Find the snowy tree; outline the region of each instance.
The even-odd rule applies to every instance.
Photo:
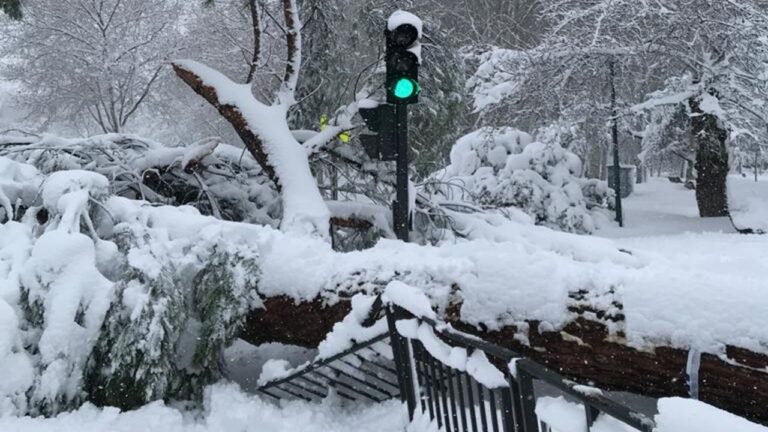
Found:
[[[318,190],[317,182],[309,166],[309,158],[320,158],[321,164],[338,173],[339,161],[352,171],[345,179],[348,184],[359,182],[369,189],[372,182],[359,179],[361,170],[365,172],[366,158],[358,158],[362,153],[360,149],[340,149],[334,142],[338,134],[355,127],[350,120],[356,109],[356,104],[346,105],[340,101],[346,96],[325,99],[334,101],[329,114],[330,125],[320,132],[308,130],[293,130],[290,124],[292,117],[307,119],[316,116],[320,117],[319,104],[305,110],[301,106],[316,90],[304,90],[308,96],[300,96],[299,74],[304,73],[305,47],[297,3],[285,0],[279,4],[283,17],[280,25],[284,26],[284,56],[279,63],[285,71],[278,82],[260,81],[240,84],[218,72],[194,62],[178,61],[173,64],[178,76],[216,108],[233,126],[249,150],[281,192],[283,207],[283,215],[281,226],[288,230],[298,229],[312,232],[323,237],[328,236],[330,218],[348,225],[349,207],[334,205],[329,209]],[[328,76],[322,76],[324,68],[314,65],[309,77],[309,83],[340,77],[332,72]],[[363,195],[354,200],[367,204],[378,199]],[[317,65],[329,64],[329,60],[316,56],[313,60]],[[381,177],[379,168],[362,175]],[[450,93],[438,93],[438,97],[451,98]],[[330,153],[331,157],[318,156],[319,152]],[[364,221],[368,225],[372,219],[380,222],[379,216]],[[355,189],[356,185],[344,185],[347,190]],[[342,214],[333,216],[331,211],[341,210]],[[320,91],[326,86],[317,86]],[[254,49],[253,53],[264,52]],[[353,84],[348,78],[347,85]]]
[[[487,54],[476,80],[475,94],[479,101],[497,102],[506,98],[517,111],[532,118],[557,119],[564,106],[601,94],[599,86],[614,80],[619,97],[615,105],[607,105],[604,97],[593,104],[604,107],[598,117],[609,118],[615,110],[629,117],[640,111],[668,104],[683,104],[691,117],[690,132],[695,139],[698,204],[701,216],[719,216],[727,213],[725,186],[728,164],[726,147],[731,131],[747,130],[756,136],[765,133],[765,121],[758,108],[765,100],[764,58],[767,49],[763,35],[766,28],[765,4],[751,1],[734,4],[708,0],[692,0],[680,2],[595,1],[585,2],[554,2],[541,9],[544,22],[550,23],[547,33],[537,48],[518,52]],[[638,130],[637,125],[631,125],[623,130]]]
[[[544,26],[541,17],[540,9],[546,2],[535,0],[425,0],[425,7],[447,28],[452,28],[450,37],[466,49],[486,48],[491,46],[521,49],[535,46],[543,34]]]
[[[174,61],[174,69],[179,77],[217,109],[233,126],[249,150],[281,192],[283,207],[282,227],[287,230],[306,232],[323,237],[328,237],[330,213],[320,194],[309,167],[308,155],[329,142],[337,135],[350,127],[349,118],[340,118],[345,126],[332,126],[301,145],[291,132],[287,117],[289,109],[297,103],[296,91],[302,58],[301,25],[298,5],[295,0],[283,0],[282,6],[286,53],[282,78],[271,102],[261,102],[253,95],[250,84],[238,84],[219,72],[194,61]]]
[[[650,112],[647,124],[641,135],[642,152],[641,157],[645,162],[660,168],[668,168],[669,161],[682,161],[682,167],[679,177],[684,178],[688,181],[694,182],[693,167],[695,156],[695,150],[690,132],[690,117],[684,105],[670,105],[669,106],[659,107]]]
[[[47,174],[62,170],[83,169],[94,171],[110,179],[111,193],[122,197],[145,200],[156,204],[193,206],[203,213],[227,220],[242,221],[276,226],[280,219],[279,199],[274,186],[251,156],[240,148],[226,144],[215,138],[208,138],[182,146],[171,147],[155,141],[131,135],[111,134],[81,139],[66,139],[50,135],[38,136],[7,136],[0,138],[0,154],[22,163],[32,163],[42,172]]]
[[[739,174],[746,175],[751,171],[750,176],[757,182],[761,174],[763,174],[768,166],[768,146],[764,141],[759,141],[752,136],[748,135],[742,135],[734,138],[734,147],[731,152],[734,168]]]
[[[22,15],[21,9],[21,5],[20,0],[0,0],[0,10],[7,14],[10,17],[14,19],[20,19]]]
[[[148,2],[137,0],[62,1],[46,0],[30,0],[25,7],[25,21],[9,35],[8,54],[16,60],[4,66],[4,77],[22,83],[21,102],[28,106],[33,114],[52,122],[60,120],[78,121],[88,130],[96,129],[103,132],[118,132],[124,130],[129,121],[135,118],[151,96],[151,91],[162,77],[166,62],[175,49],[181,29],[177,24],[181,3],[176,1]]]

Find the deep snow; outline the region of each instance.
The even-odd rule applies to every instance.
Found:
[[[765,332],[768,327],[768,292],[765,288],[768,271],[765,253],[768,248],[768,236],[737,234],[728,218],[699,219],[694,192],[661,178],[652,178],[648,183],[638,184],[635,193],[624,201],[626,225],[623,229],[616,226],[599,231],[597,235],[614,237],[617,245],[632,251],[638,258],[647,263],[642,270],[627,275],[627,285],[643,289],[622,289],[628,337],[632,340],[643,333],[662,335],[673,345],[697,347],[717,351],[717,346],[725,341],[763,352],[768,348]],[[762,341],[756,344],[747,341],[751,335]]]
[[[149,404],[136,411],[122,412],[113,408],[100,409],[88,404],[73,412],[62,414],[54,418],[0,417],[0,431],[9,432],[235,432],[402,432],[407,424],[407,413],[398,400],[374,405],[342,407],[334,401],[328,400],[321,404],[286,402],[279,406],[255,396],[243,393],[235,385],[217,385],[208,389],[204,409],[200,411],[187,411],[168,406],[160,402]]]
[[[186,409],[182,406],[169,406],[161,402],[152,403],[134,411],[122,412],[113,408],[100,408],[87,404],[76,411],[62,414],[53,418],[0,417],[0,432],[223,432],[227,431],[252,432],[437,432],[437,428],[420,416],[408,425],[406,408],[398,401],[394,400],[378,404],[343,406],[337,400],[328,399],[320,403],[310,403],[293,401],[276,404],[258,397],[244,393],[236,385],[220,384],[207,389],[203,410]],[[655,418],[657,425],[655,432],[768,432],[768,428],[753,423],[698,401],[678,398],[666,398],[659,401],[659,413]],[[552,432],[586,432],[584,411],[581,406],[561,398],[543,397],[538,400],[536,411],[540,418],[552,426]],[[591,432],[633,432],[634,430],[603,414],[592,427]]]
[[[768,233],[768,175],[759,175],[756,182],[753,175],[747,175],[744,177],[737,175],[732,175],[728,177],[728,194],[729,210],[735,226],[741,230],[751,230],[755,232]]]
[[[626,200],[628,228],[611,228],[598,233],[614,240],[559,233],[521,221],[508,221],[491,214],[460,218],[470,240],[433,247],[384,240],[369,250],[337,254],[323,240],[248,224],[225,222],[200,215],[194,208],[157,207],[115,196],[103,202],[113,223],[146,229],[153,241],[146,246],[182,263],[193,259],[195,253],[208,253],[209,245],[224,241],[257,251],[264,277],[259,286],[264,295],[285,294],[302,301],[324,293],[328,300],[352,287],[365,293],[394,278],[421,289],[433,306],[444,309],[454,294],[450,288],[456,283],[463,302],[462,319],[492,327],[536,318],[552,328],[570,320],[568,292],[587,287],[595,296],[591,300],[597,307],[609,307],[613,299],[623,302],[628,341],[638,345],[665,344],[722,354],[725,343],[768,352],[768,294],[764,289],[768,266],[764,261],[768,237],[735,235],[722,220],[697,220],[691,192],[658,178],[645,185],[638,185],[638,193]],[[50,420],[6,417],[0,420],[0,430],[83,430],[81,423],[96,430],[230,430],[239,426],[279,431],[318,426],[318,430],[347,430],[362,415],[397,417],[394,403],[363,409],[356,415],[330,407],[290,404],[279,410],[231,388],[213,386],[205,412],[196,418],[154,403],[136,412],[120,415],[114,410],[98,410],[88,406]],[[85,253],[91,269],[104,242],[96,242],[94,249],[79,247],[81,255],[65,251],[92,240],[78,232],[79,222],[89,222],[84,203],[105,194],[106,179],[79,170],[48,175],[42,191],[43,201],[60,213],[45,234],[34,237],[26,224],[11,222],[0,227],[0,305],[16,303],[20,278],[30,285],[48,272],[45,262],[59,262],[58,270],[72,268]],[[40,185],[40,176],[4,159],[6,182],[0,182],[0,188],[7,197]],[[19,364],[19,342],[14,333],[18,324],[6,316],[0,323],[10,336],[0,341],[0,364]],[[89,304],[86,327],[95,328],[104,305],[90,283],[74,297]],[[435,344],[434,352],[450,363],[459,358],[466,370],[476,370],[483,359],[471,359]],[[71,322],[72,308],[65,302],[49,309],[67,318],[50,322]],[[130,255],[131,265],[152,267],[151,255]],[[74,362],[80,361],[78,345],[65,346]],[[400,330],[434,341],[421,328]],[[48,338],[53,343],[49,358],[64,352],[55,339]],[[355,326],[358,317],[339,328],[339,337]],[[388,296],[396,299],[404,296],[397,283]],[[411,302],[413,309],[428,313],[423,301]],[[339,347],[349,338],[341,337],[330,345]],[[391,430],[395,421],[372,430]],[[48,241],[56,242],[55,247],[46,247]],[[26,245],[20,256],[19,244]]]

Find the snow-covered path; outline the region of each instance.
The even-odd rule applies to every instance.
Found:
[[[694,191],[686,189],[682,184],[675,184],[664,178],[653,177],[647,183],[637,184],[634,193],[622,201],[624,212],[625,226],[621,229],[616,224],[599,230],[595,235],[611,238],[641,237],[684,234],[685,233],[736,233],[729,219],[725,217],[721,218],[700,218],[696,204]]]

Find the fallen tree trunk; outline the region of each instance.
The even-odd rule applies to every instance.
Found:
[[[531,321],[529,336],[530,346],[523,345],[514,337],[516,329],[508,327],[496,332],[471,331],[491,342],[516,350],[553,369],[578,381],[609,390],[627,391],[653,397],[689,396],[686,367],[689,353],[685,350],[662,346],[656,347],[651,351],[640,351],[621,343],[621,339],[611,338],[605,324],[578,318],[560,331],[548,332],[538,332],[538,323]],[[699,372],[699,399],[707,403],[764,424],[768,424],[768,356],[728,346],[728,359],[724,360],[710,354],[702,354]],[[455,327],[470,331],[468,326],[457,323]]]
[[[445,318],[458,329],[481,337],[488,341],[519,352],[577,381],[608,390],[626,391],[653,397],[688,396],[686,367],[688,352],[678,348],[659,346],[652,350],[640,351],[625,344],[620,335],[610,335],[605,324],[582,317],[573,320],[560,330],[539,332],[539,322],[531,321],[528,336],[530,345],[523,344],[514,336],[520,332],[513,325],[496,331],[485,331],[459,321],[456,314],[449,310]],[[768,424],[768,356],[729,346],[726,359],[703,353],[699,372],[699,397],[702,401],[763,424]],[[317,346],[337,322],[351,309],[347,300],[328,305],[320,300],[298,304],[286,296],[267,299],[264,308],[250,313],[242,338],[253,344],[276,342],[312,347]]]

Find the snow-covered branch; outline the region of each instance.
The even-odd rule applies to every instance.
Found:
[[[289,231],[297,230],[327,237],[329,232],[329,212],[320,194],[315,180],[310,170],[307,151],[295,138],[289,128],[287,121],[287,106],[280,104],[268,106],[260,102],[251,94],[249,85],[237,84],[219,72],[201,64],[190,60],[180,60],[173,63],[174,70],[180,78],[218,110],[232,125],[255,158],[281,191],[284,215],[280,226]]]
[[[299,15],[299,9],[296,0],[282,0],[282,5],[284,16],[286,31],[286,39],[287,55],[285,72],[282,84],[277,97],[277,101],[281,104],[287,105],[291,105],[295,103],[295,94],[301,67],[301,46],[302,42],[301,35],[301,23]]]

